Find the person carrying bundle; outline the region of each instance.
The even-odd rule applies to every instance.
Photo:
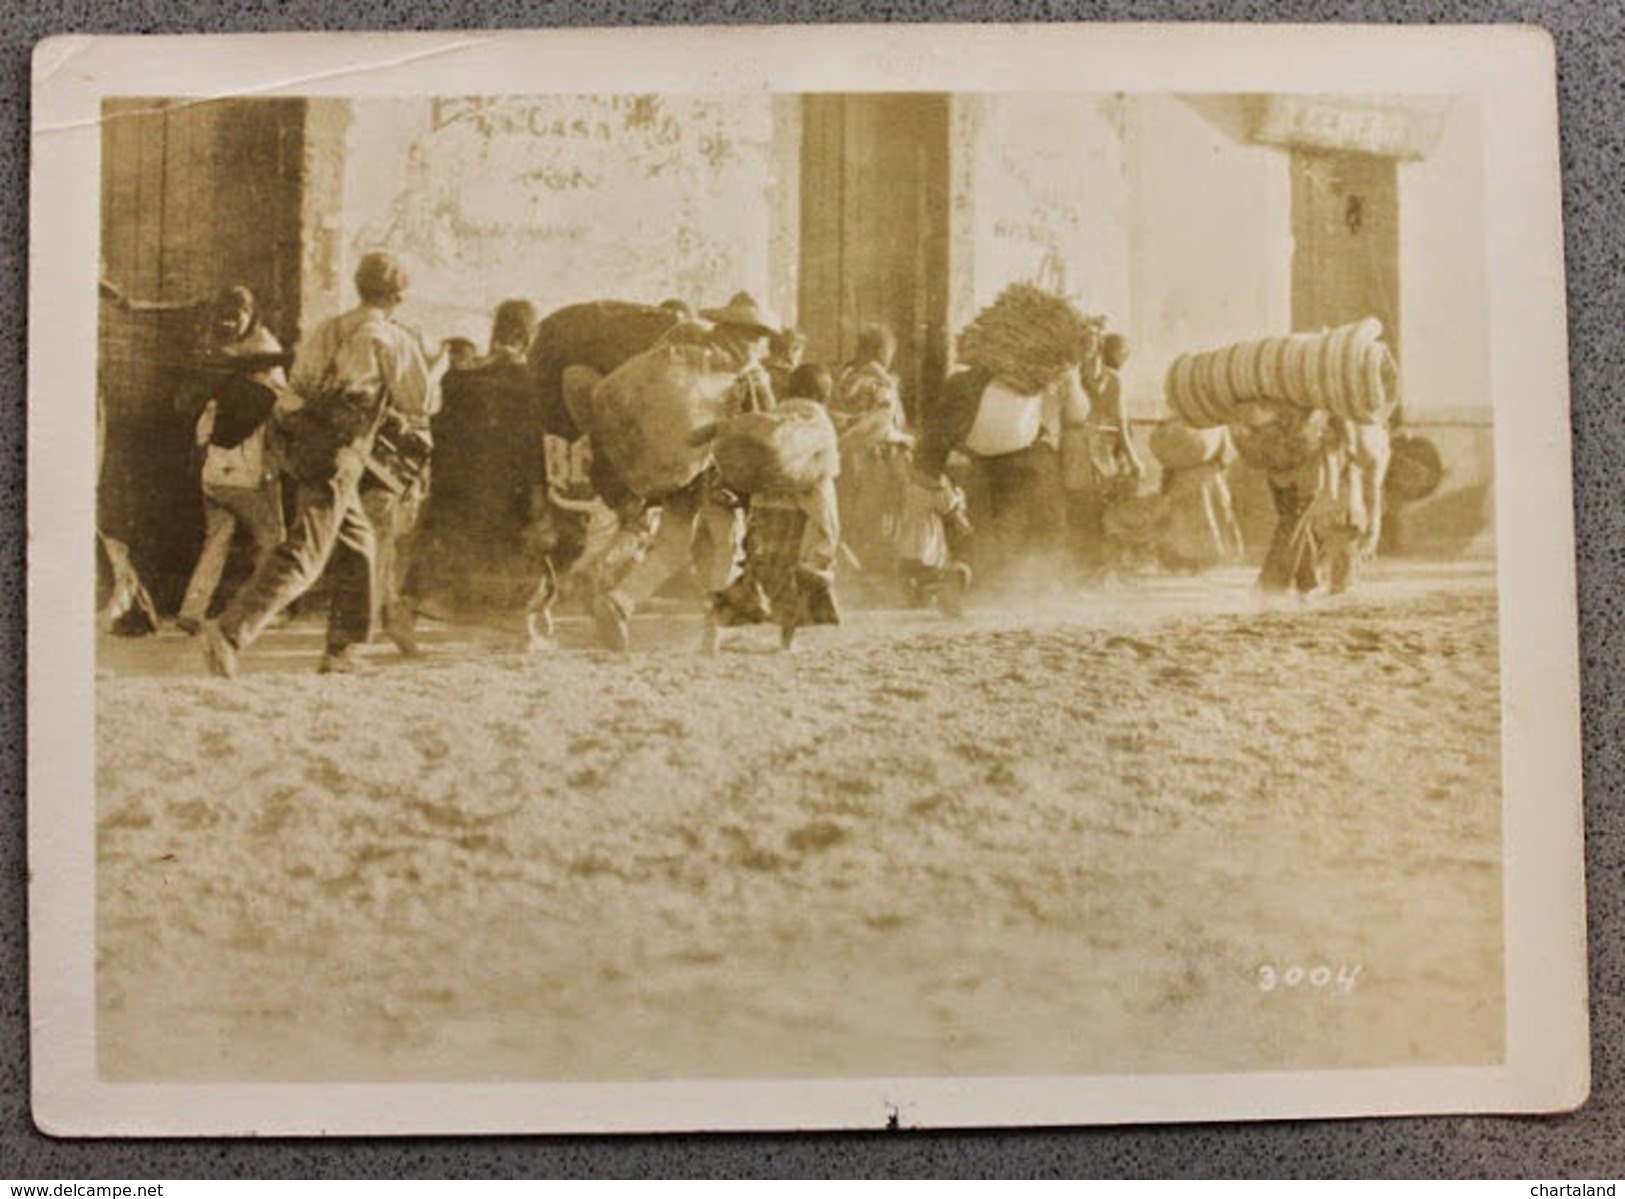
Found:
[[[702,538],[707,549],[698,573],[713,608],[735,579],[743,552],[746,495],[724,486],[713,469],[706,469],[675,490],[644,503],[633,500],[623,505],[620,530],[605,556],[609,563],[633,562],[629,569],[618,568],[601,578],[591,606],[597,639],[602,647],[624,652],[629,647],[630,619],[637,606],[690,564]],[[719,405],[722,418],[772,411],[776,401],[764,362],[768,340],[781,326],[747,293],[739,292],[724,307],[700,311],[707,324],[687,321],[672,328],[655,346],[692,347],[703,350],[713,373],[731,377]]]
[[[532,490],[532,504],[524,540],[542,551],[540,576],[525,607],[526,647],[536,651],[553,645],[553,610],[567,591],[591,597],[619,575],[606,567],[610,549],[629,555],[641,552],[640,537],[631,527],[642,523],[644,504],[610,465],[590,432],[591,400],[598,383],[660,342],[677,324],[695,319],[692,310],[682,300],[670,299],[657,306],[618,300],[601,300],[568,305],[547,315],[532,329],[526,354],[530,369],[536,436],[525,449],[544,463],[543,478]]]
[[[782,648],[790,650],[799,627],[840,623],[833,588],[841,532],[834,481],[841,467],[835,430],[824,408],[812,400],[786,400],[771,412],[743,414],[720,423],[712,447],[721,485],[749,496],[742,549],[734,579],[712,597],[701,650],[716,653],[723,628],[768,621],[780,626]]]
[[[1382,339],[1382,323],[1372,316],[1335,328],[1243,342],[1174,359],[1166,383],[1169,407],[1183,422],[1200,429],[1229,425],[1240,457],[1266,473],[1279,520],[1258,582],[1266,592],[1307,594],[1324,585],[1334,594],[1348,589],[1360,561],[1374,555],[1381,532],[1383,487],[1389,460],[1389,424],[1399,404],[1397,363]]]
[[[1265,471],[1277,511],[1277,525],[1260,573],[1259,586],[1267,593],[1308,595],[1324,585],[1331,594],[1343,593],[1352,584],[1360,562],[1374,555],[1381,522],[1381,495],[1388,455],[1386,426],[1376,422],[1357,423],[1340,419],[1323,409],[1306,409],[1286,402],[1250,402],[1241,406],[1241,420],[1233,432],[1241,457]]]
[[[209,396],[195,426],[195,440],[203,455],[201,477],[205,516],[204,544],[186,590],[176,623],[184,633],[198,634],[220,582],[236,527],[241,524],[252,538],[257,562],[283,539],[285,531],[279,475],[265,444],[265,427],[278,394],[287,389],[280,343],[262,322],[253,292],[239,285],[225,290],[215,301],[202,364],[210,370]]]
[[[932,476],[910,465],[904,482],[902,507],[894,546],[912,607],[926,607],[934,602],[945,615],[957,617],[963,614],[965,595],[973,576],[969,566],[957,558],[956,547],[967,540],[970,534],[965,492],[942,474]]]
[[[396,406],[408,421],[425,421],[439,406],[440,362],[430,362],[417,335],[391,319],[406,287],[405,273],[390,254],[369,253],[360,261],[355,280],[362,304],[322,325],[298,351],[291,374],[293,392],[273,409],[273,429],[284,467],[296,479],[296,518],[286,537],[262,561],[219,618],[202,626],[205,665],[216,676],[235,677],[239,656],[281,612],[327,572],[333,595],[320,673],[351,673],[361,668],[353,648],[369,640],[373,618],[374,525],[362,503],[361,482],[387,410]]]
[[[1027,284],[1014,284],[1008,287],[961,332],[956,348],[965,367],[946,378],[939,393],[923,408],[917,464],[930,476],[944,472],[949,454],[960,450],[973,460],[986,485],[990,510],[986,538],[977,533],[978,573],[993,580],[1027,558],[1051,568],[1061,549],[1066,517],[1059,448],[1062,425],[1083,419],[1079,364],[1091,355],[1098,339],[1099,319],[1085,316],[1064,299]]]

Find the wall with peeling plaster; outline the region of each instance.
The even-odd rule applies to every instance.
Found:
[[[1136,350],[1124,384],[1134,410],[1148,416],[1160,412],[1162,372],[1176,354],[1290,327],[1291,199],[1284,153],[1235,141],[1176,97],[1035,94],[954,96],[954,251],[951,322],[957,329],[1010,282],[1025,280],[1059,290],[1129,334]]]
[[[361,254],[381,247],[402,257],[415,284],[402,316],[433,338],[463,335],[485,344],[492,308],[508,297],[530,298],[545,312],[572,302],[609,297],[655,302],[675,295],[698,305],[720,304],[741,287],[765,300],[794,294],[794,262],[773,247],[794,244],[793,210],[798,181],[783,176],[797,161],[781,145],[795,136],[793,114],[770,97],[638,96],[455,97],[352,100],[342,139],[343,201],[333,252],[338,276],[348,278]]]

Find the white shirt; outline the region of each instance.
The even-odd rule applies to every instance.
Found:
[[[1025,450],[1037,441],[1043,429],[1047,392],[1022,395],[995,379],[984,389],[972,427],[964,441],[965,449],[980,456],[997,456]]]

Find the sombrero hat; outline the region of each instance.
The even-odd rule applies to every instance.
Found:
[[[718,325],[748,329],[762,336],[769,336],[779,331],[780,325],[776,318],[760,306],[748,292],[741,291],[733,296],[725,307],[700,310],[700,316]]]

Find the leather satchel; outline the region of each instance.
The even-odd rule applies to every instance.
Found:
[[[398,495],[403,493],[419,482],[427,472],[433,443],[420,432],[409,425],[399,411],[386,405],[366,465],[367,473],[385,488]]]
[[[387,389],[382,386],[347,384],[338,379],[334,363],[329,363],[316,395],[297,408],[275,417],[270,425],[270,447],[287,472],[303,483],[329,482],[337,473],[339,453],[345,448],[372,442],[389,407]]]

